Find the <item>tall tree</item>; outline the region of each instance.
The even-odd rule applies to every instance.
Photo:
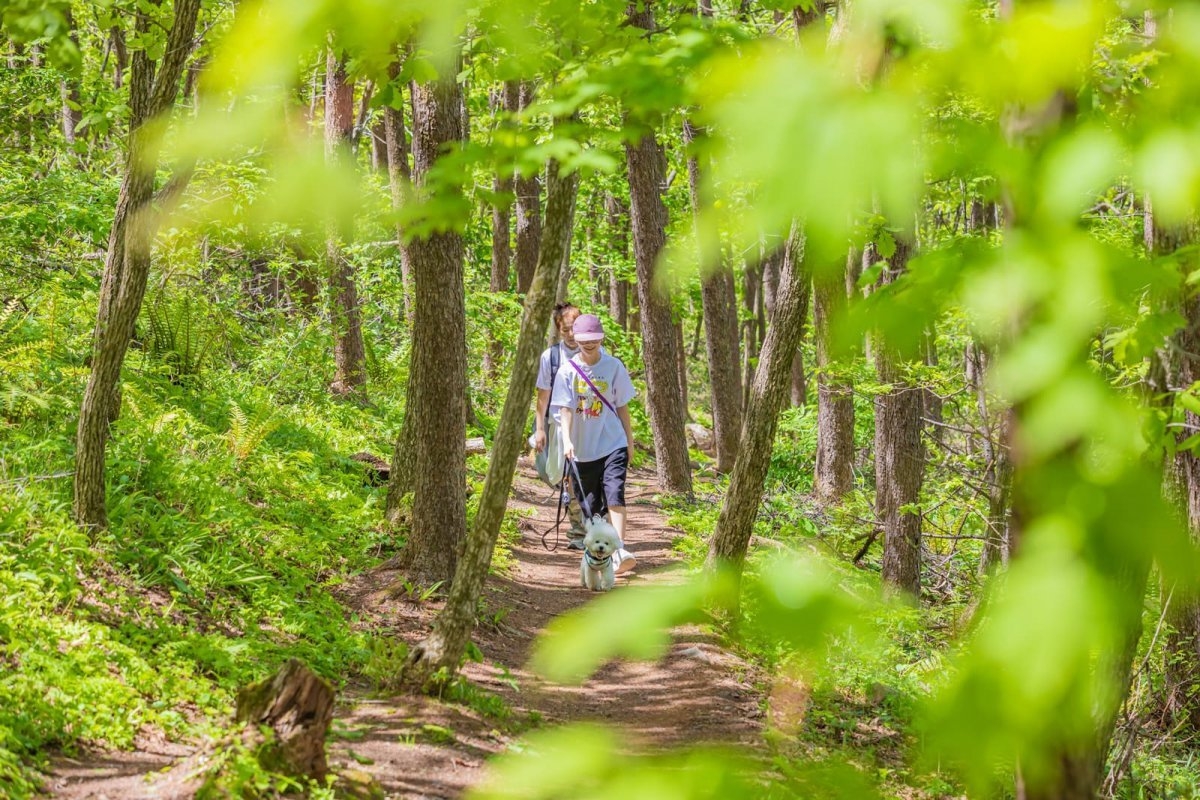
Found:
[[[526,174],[519,173],[514,179],[514,189],[516,196],[516,246],[514,261],[517,277],[517,290],[521,295],[528,291],[538,260],[542,234],[541,197],[541,182],[538,173]],[[525,110],[532,104],[534,96],[534,85],[526,80],[515,85],[520,110]],[[514,90],[510,87],[506,87],[506,94]]]
[[[809,290],[809,279],[801,259],[801,232],[795,226],[784,248],[784,257],[776,311],[770,324],[750,389],[749,400],[746,407],[741,439],[729,485],[708,550],[707,563],[710,568],[726,564],[740,575],[760,504],[773,448],[778,416],[788,392],[794,350],[802,335]]]
[[[465,450],[464,427],[467,391],[463,237],[457,230],[441,230],[412,238],[406,244],[414,279],[411,380],[404,427],[411,439],[402,434],[397,446],[409,446],[413,450],[395,455],[413,461],[413,505],[411,534],[399,561],[415,579],[424,582],[451,581],[466,528],[465,499]],[[431,166],[447,146],[457,141],[462,131],[460,88],[454,67],[444,70],[436,81],[412,84],[414,182],[419,198],[428,198],[435,189],[429,182]],[[436,189],[440,197],[461,191],[461,187],[439,184]]]
[[[675,326],[670,302],[656,283],[657,262],[665,245],[667,211],[661,195],[665,183],[666,159],[652,127],[638,119],[639,137],[625,144],[631,200],[630,205],[638,288],[639,311],[646,375],[648,407],[655,446],[657,472],[660,485],[667,492],[688,495],[693,491],[685,430],[685,412],[677,365]],[[629,4],[629,21],[633,26],[649,31],[655,29],[651,2],[641,7],[636,3]]]
[[[621,199],[611,193],[606,193],[604,199],[606,221],[613,237],[613,247],[616,253],[622,260],[628,257],[628,234],[624,221],[628,213],[628,207]],[[628,307],[629,285],[621,276],[616,268],[609,270],[609,314],[623,330],[629,328]]]
[[[390,102],[383,105],[383,114],[390,192],[393,211],[398,212],[404,203],[412,178],[404,116],[404,87],[399,79],[403,56],[397,51],[396,57],[389,66]],[[406,320],[411,321],[412,272],[407,248],[403,246],[403,227],[397,222],[396,235],[403,290],[401,296],[402,312]]]
[[[523,449],[530,398],[535,383],[538,358],[544,346],[544,321],[551,316],[554,294],[565,259],[572,230],[571,218],[579,181],[578,172],[562,177],[553,161],[547,168],[546,230],[533,280],[526,296],[512,374],[494,443],[477,513],[458,564],[447,602],[428,636],[411,651],[404,680],[421,685],[440,667],[453,673],[464,659],[476,619],[476,610],[498,536],[519,453]]]
[[[82,97],[80,88],[81,84],[79,76],[72,75],[62,80],[60,84],[60,89],[62,104],[62,128],[65,141],[70,147],[76,143],[76,132],[82,120]],[[73,15],[69,6],[63,11],[71,40],[77,48],[80,42],[75,27]]]
[[[342,253],[341,241],[350,231],[331,223],[326,242],[326,258],[332,286],[331,309],[334,337],[335,377],[330,389],[336,394],[366,399],[365,351],[353,264]],[[350,161],[351,138],[355,129],[354,110],[354,81],[348,77],[346,59],[330,47],[327,54],[325,98],[325,141],[327,158],[331,161]]]
[[[844,316],[847,308],[846,276],[847,267],[815,270],[813,285],[814,338],[816,351],[818,404],[817,415],[817,446],[814,480],[814,497],[819,506],[828,506],[838,503],[851,490],[853,482],[854,430],[854,412],[852,382],[839,367],[846,360],[841,357],[835,339],[835,327]],[[858,262],[858,251],[851,247],[846,262]]]
[[[924,453],[921,439],[922,419],[922,390],[911,382],[905,367],[906,356],[886,336],[879,335],[873,348],[878,381],[887,388],[877,396],[875,403],[875,440],[876,514],[883,524],[885,536],[882,575],[885,582],[914,596],[919,595],[921,556],[921,514],[911,509],[918,503],[924,472]],[[896,236],[893,254],[887,258],[881,277],[882,285],[892,284],[906,271],[912,245],[902,236]]]
[[[728,473],[733,467],[741,431],[742,387],[738,334],[737,300],[732,265],[722,257],[720,262],[705,270],[701,279],[702,312],[704,320],[706,350],[710,380],[717,472]],[[690,192],[694,213],[699,214],[701,207],[700,189],[701,171],[699,156],[692,152],[687,161]],[[690,145],[705,134],[685,116],[683,124],[683,140]]]
[[[510,266],[512,259],[511,230],[512,198],[514,183],[512,175],[498,171],[493,180],[492,231],[492,260],[490,274],[489,290],[494,294],[508,291],[510,278]],[[493,90],[489,99],[494,114],[515,114],[519,109],[519,88],[516,82],[510,81],[504,83],[499,91]],[[494,382],[502,355],[502,344],[494,336],[489,327],[489,345],[485,354],[485,372],[490,382]]]
[[[74,514],[79,524],[100,529],[107,526],[105,498],[105,454],[110,424],[118,413],[120,373],[146,289],[150,268],[152,241],[160,219],[154,208],[154,178],[160,156],[159,139],[147,124],[174,106],[182,73],[193,44],[201,0],[176,0],[162,56],[156,65],[145,45],[134,51],[131,64],[129,137],[122,183],[111,228],[101,288],[90,373],[82,401],[77,431],[74,482]],[[135,30],[143,44],[151,37],[151,8],[140,7],[134,12]],[[172,196],[182,190],[188,175],[184,171],[163,188]]]

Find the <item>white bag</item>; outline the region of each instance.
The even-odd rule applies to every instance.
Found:
[[[565,465],[564,461],[562,435],[561,429],[555,417],[551,416],[547,423],[547,440],[546,447],[535,455],[535,467],[540,478],[551,487],[557,487],[561,482]]]

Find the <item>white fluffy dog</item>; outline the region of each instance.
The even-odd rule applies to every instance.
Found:
[[[620,547],[621,543],[615,528],[603,518],[597,515],[585,521],[584,526],[586,534],[584,541],[584,552],[581,562],[581,585],[591,591],[608,591],[614,586],[615,580],[613,557]]]

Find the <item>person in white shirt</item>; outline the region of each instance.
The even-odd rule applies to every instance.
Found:
[[[574,460],[579,473],[578,496],[584,511],[607,517],[623,543],[626,524],[625,492],[629,457],[633,446],[632,424],[627,404],[637,395],[627,369],[620,360],[601,349],[604,333],[599,317],[584,313],[575,319],[573,327],[574,338],[581,350],[558,371],[551,399],[552,406],[558,407],[565,459]],[[615,561],[616,572],[624,572],[633,567],[635,560],[623,546]]]

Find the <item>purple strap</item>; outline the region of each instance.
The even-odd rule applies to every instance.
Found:
[[[571,358],[568,362],[583,379],[603,403],[606,406],[616,415],[617,411],[610,401],[600,392],[575,361]]]

